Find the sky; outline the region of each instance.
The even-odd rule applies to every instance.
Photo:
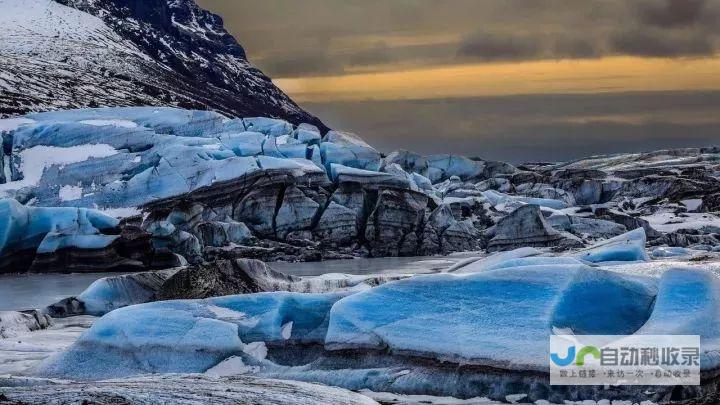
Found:
[[[304,108],[317,115],[332,128],[353,131],[384,152],[403,148],[423,153],[456,153],[512,162],[569,160],[589,155],[720,144],[720,0],[239,0],[198,0],[200,5],[222,16],[226,27],[246,50],[249,59]]]

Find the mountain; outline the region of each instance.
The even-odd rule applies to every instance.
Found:
[[[280,118],[293,123],[311,123],[322,129],[327,129],[320,120],[301,109],[266,76],[248,61],[244,49],[224,28],[221,17],[200,8],[191,0],[0,0],[0,24],[3,28],[0,33],[0,117],[48,110],[86,107],[152,105],[214,110],[229,116],[264,116]]]

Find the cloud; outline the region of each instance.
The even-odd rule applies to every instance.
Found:
[[[709,56],[714,54],[714,47],[708,36],[699,34],[695,34],[688,36],[679,36],[658,31],[650,32],[636,30],[623,32],[615,35],[611,38],[610,44],[613,51],[620,54],[647,57],[672,57],[695,56]]]
[[[372,48],[359,50],[347,55],[347,63],[351,65],[373,65],[383,63],[388,63],[394,61],[393,50],[384,42],[381,41],[376,43]]]
[[[500,60],[506,60],[529,59],[535,58],[541,51],[541,43],[534,38],[508,35],[503,36],[491,34],[486,32],[476,32],[462,40],[460,44],[457,52],[459,56],[491,61]]]
[[[481,61],[482,62],[596,58],[604,56],[627,55],[671,58],[711,55],[720,41],[720,0],[587,0],[579,1],[557,0],[456,0],[450,1],[428,0],[303,0],[198,0],[199,4],[221,15],[229,29],[246,49],[250,59],[272,77],[293,77],[331,75],[370,71],[378,72]]]
[[[643,2],[639,3],[638,11],[641,21],[648,25],[664,28],[672,28],[689,26],[698,22],[702,15],[706,0],[657,0],[649,2]]]
[[[259,59],[256,61],[270,77],[289,77],[302,76],[342,74],[344,70],[340,62],[321,50],[307,50],[290,53],[282,54],[274,53]]]
[[[453,99],[309,103],[304,106],[335,128],[353,131],[384,152],[400,149],[410,149],[424,154],[453,153],[514,162],[533,161],[563,161],[595,154],[653,150],[674,147],[710,146],[718,142],[717,135],[720,130],[720,119],[714,113],[720,106],[720,92],[634,92],[634,93],[563,95],[528,95]]]
[[[594,41],[590,39],[560,37],[555,39],[551,47],[550,52],[557,58],[595,58],[601,56],[602,52],[599,45]]]
[[[250,57],[252,61],[261,67],[265,73],[274,78],[303,77],[338,75],[349,73],[355,69],[368,68],[368,71],[375,71],[369,68],[395,63],[409,63],[416,66],[422,65],[424,60],[434,61],[439,59],[450,61],[453,55],[452,49],[443,44],[396,46],[389,46],[385,41],[377,41],[370,45],[358,45],[339,50],[326,46],[318,46],[290,51],[286,53],[276,52],[269,52],[259,58]]]

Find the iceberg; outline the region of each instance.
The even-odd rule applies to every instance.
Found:
[[[247,375],[325,383],[351,389],[391,390],[398,393],[503,398],[507,395],[526,394],[534,401],[540,399],[558,402],[565,398],[595,397],[596,391],[577,388],[569,391],[548,386],[548,338],[555,333],[614,335],[653,334],[685,334],[702,336],[702,371],[714,371],[720,366],[717,314],[720,283],[712,272],[695,269],[670,269],[659,278],[623,274],[585,265],[571,257],[531,256],[498,261],[481,272],[466,274],[434,274],[407,278],[352,293],[303,294],[286,292],[264,293],[196,300],[155,302],[118,309],[104,316],[67,351],[44,362],[40,370],[40,376],[80,379],[98,379],[167,372],[208,373],[214,375]],[[641,391],[608,392],[611,398],[659,398]]]
[[[320,145],[320,151],[324,163],[329,173],[333,163],[354,168],[375,171],[379,170],[381,163],[381,154],[355,135],[350,133],[337,131],[331,131],[323,138],[323,142]]]
[[[268,345],[304,344],[323,342],[326,333],[329,312],[332,305],[349,293],[309,294],[279,292],[231,296],[201,300],[165,301],[130,306],[114,310],[101,318],[66,351],[42,364],[39,371],[40,375],[78,379],[93,379],[116,378],[147,373],[192,373],[203,372],[229,357],[251,351],[257,355],[258,341]]]
[[[152,300],[162,284],[177,271],[171,268],[171,270],[123,275],[98,279],[75,298],[84,305],[84,314],[100,316],[119,308]]]
[[[0,255],[9,255],[15,252],[26,250],[32,250],[37,253],[48,253],[67,248],[92,249],[98,249],[105,248],[113,242],[117,236],[104,234],[100,232],[115,229],[118,225],[119,221],[98,211],[84,208],[72,208],[56,207],[52,208],[25,206],[13,199],[0,199]]]
[[[237,325],[213,318],[208,310],[189,303],[175,302],[164,302],[122,308],[111,312],[99,320],[67,350],[41,364],[39,373],[44,375],[68,376],[74,379],[92,379],[115,378],[144,373],[186,373],[204,371],[230,356],[242,352],[243,344],[238,335]]]
[[[469,180],[477,177],[481,175],[485,166],[483,162],[474,161],[463,156],[447,154],[438,154],[425,157],[426,166],[424,175],[434,183],[440,182],[449,179],[454,176],[456,176],[463,180]]]
[[[325,346],[329,350],[387,350],[395,354],[411,355],[462,364],[474,364],[518,370],[547,371],[548,340],[554,328],[568,329],[579,334],[629,334],[640,328],[649,317],[656,292],[653,279],[640,279],[589,267],[581,264],[554,264],[500,269],[464,275],[444,274],[421,276],[386,284],[342,299],[332,307]]]
[[[496,253],[486,257],[474,257],[462,260],[449,268],[446,272],[469,273],[474,273],[486,270],[495,266],[500,265],[509,260],[517,259],[542,255],[541,251],[532,247],[524,247],[517,249]]]
[[[657,335],[699,335],[701,339],[701,353],[700,358],[702,370],[711,370],[720,368],[720,281],[711,271],[689,268],[672,268],[663,273],[660,280],[658,297],[650,318],[636,334]]]
[[[645,231],[642,227],[631,231],[613,238],[600,242],[577,253],[573,254],[573,256],[582,260],[595,263],[623,261],[648,261],[649,257],[645,251],[646,237]]]

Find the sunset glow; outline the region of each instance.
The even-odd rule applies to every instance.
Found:
[[[401,100],[530,94],[554,94],[641,91],[676,91],[720,89],[720,60],[712,58],[692,59],[668,59],[625,57],[611,57],[599,59],[456,65],[429,68],[336,76],[285,78],[274,80],[277,84],[297,100],[314,102],[338,100],[350,101],[365,100]]]

